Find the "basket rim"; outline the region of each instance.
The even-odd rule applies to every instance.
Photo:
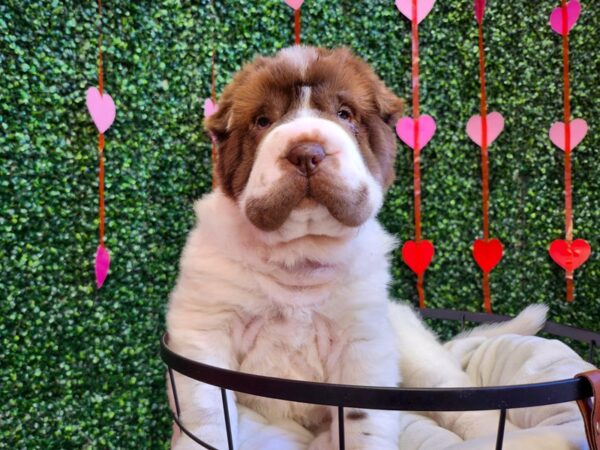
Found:
[[[235,371],[212,366],[192,360],[176,353],[168,345],[168,333],[164,333],[160,343],[160,356],[169,369],[191,378],[220,388],[242,393],[275,399],[322,405],[384,410],[419,411],[467,411],[508,409],[548,405],[579,400],[592,397],[592,388],[586,379],[577,378],[522,385],[460,388],[422,388],[418,389],[395,387],[357,386],[284,379]],[[428,309],[420,311],[426,317],[455,320],[459,319],[480,322],[487,322],[510,319],[507,317],[461,311]],[[554,334],[587,340],[592,344],[600,341],[600,334],[558,324],[548,323],[545,330]]]

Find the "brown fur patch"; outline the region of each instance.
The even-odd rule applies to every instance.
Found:
[[[246,204],[246,215],[251,222],[258,228],[264,231],[272,231],[276,230],[283,225],[295,207],[305,198],[307,189],[306,178],[299,176],[286,176],[264,196],[249,199]]]
[[[347,412],[346,418],[350,420],[362,420],[367,418],[368,414],[365,412],[361,410],[354,410],[348,413]]]

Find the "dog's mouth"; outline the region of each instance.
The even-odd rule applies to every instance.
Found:
[[[253,225],[264,231],[275,231],[283,225],[295,209],[309,209],[321,205],[325,207],[333,218],[346,227],[357,227],[361,225],[370,217],[372,210],[369,200],[368,187],[363,184],[355,188],[349,187],[336,175],[327,170],[320,170],[310,177],[292,172],[283,177],[264,195],[249,198],[245,203],[245,214]]]

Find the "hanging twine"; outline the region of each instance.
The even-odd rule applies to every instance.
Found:
[[[564,119],[565,129],[564,170],[565,192],[565,230],[567,245],[571,245],[573,241],[573,224],[572,201],[571,155],[571,125],[570,121],[571,117],[570,92],[569,57],[569,33],[565,32],[562,39],[563,49],[563,72],[564,94]],[[574,274],[573,270],[566,270],[566,299],[571,303],[574,299]],[[566,0],[562,0],[563,17],[562,18],[564,31],[568,29],[568,19],[567,4]]]
[[[104,185],[104,145],[105,147],[104,133],[100,131],[98,139],[99,161],[99,243],[103,248],[105,245],[105,220]],[[98,89],[101,96],[103,93],[103,70],[102,47],[102,5],[101,0],[98,0],[98,11],[99,21],[98,28],[99,32],[98,43]]]
[[[483,26],[483,19],[479,23],[479,49],[480,71],[480,97],[481,101],[480,110],[482,126],[481,149],[482,190],[482,203],[483,225],[484,241],[489,242],[489,168],[488,141],[487,101],[485,67],[485,56]],[[489,272],[483,270],[483,277],[482,282],[483,286],[484,308],[487,313],[492,313],[491,302],[491,296],[489,276]]]
[[[419,44],[417,0],[412,0],[412,18],[411,22],[412,36],[412,79],[413,97],[412,101],[413,105],[414,135],[413,168],[414,215],[415,229],[415,240],[418,245],[422,238],[421,221],[421,183],[420,160],[419,125],[420,107],[419,103],[420,99],[419,70]],[[419,308],[425,308],[424,277],[423,273],[417,274],[417,289],[419,301]]]

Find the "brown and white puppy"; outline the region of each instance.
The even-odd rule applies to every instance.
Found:
[[[395,321],[392,325],[387,289],[390,278],[388,257],[396,242],[374,219],[382,204],[384,193],[393,181],[396,140],[392,129],[404,105],[381,81],[369,66],[346,49],[329,50],[298,46],[280,51],[272,58],[258,58],[243,68],[222,94],[218,112],[207,121],[207,127],[218,143],[219,188],[196,203],[197,225],[190,234],[180,262],[180,275],[170,299],[167,321],[172,347],[179,353],[204,363],[241,371],[293,379],[359,385],[398,386],[402,378],[411,386],[470,385],[468,378],[408,306],[393,306]],[[230,408],[233,416],[236,447],[248,450],[328,450],[337,448],[337,415],[325,407],[230,394]],[[227,447],[219,390],[177,375],[177,382],[183,423],[201,439],[220,449]],[[397,412],[350,410],[346,412],[346,448],[353,450],[398,450],[401,424]],[[438,414],[435,418],[443,426],[454,429],[462,437],[471,437],[490,430],[465,415]],[[178,450],[198,448],[187,436],[181,436],[173,447]],[[495,432],[495,417],[488,422]]]

